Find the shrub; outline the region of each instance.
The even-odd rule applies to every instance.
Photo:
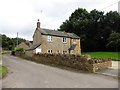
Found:
[[[11,55],[15,55],[15,51],[13,51],[12,50]]]
[[[24,49],[22,48],[16,48],[16,50],[14,51],[20,52],[24,52]]]

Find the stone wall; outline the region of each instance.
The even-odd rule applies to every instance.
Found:
[[[15,52],[15,55],[30,59],[31,59],[36,62],[46,64],[52,64],[65,66],[69,67],[74,68],[85,71],[94,72],[101,69],[107,68],[112,66],[112,64],[111,59],[107,58],[101,59],[91,59],[91,57],[87,55],[72,55],[56,54],[34,54],[33,56],[29,56],[24,53]]]

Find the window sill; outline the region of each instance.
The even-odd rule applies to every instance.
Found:
[[[65,44],[68,42],[63,42]]]
[[[54,41],[47,41],[51,43]]]

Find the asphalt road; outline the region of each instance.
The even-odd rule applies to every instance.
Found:
[[[16,57],[8,55],[3,55],[3,65],[6,65],[8,67],[9,71],[9,72],[6,77],[2,80],[2,87],[5,88],[118,88],[118,80],[116,79],[111,78],[113,77],[107,76],[96,74],[90,74],[80,73],[64,70],[53,67],[47,66],[48,65],[37,64],[33,62],[29,61]]]

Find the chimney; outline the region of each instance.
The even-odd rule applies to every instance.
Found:
[[[40,28],[40,23],[38,18],[37,27],[38,28]]]

